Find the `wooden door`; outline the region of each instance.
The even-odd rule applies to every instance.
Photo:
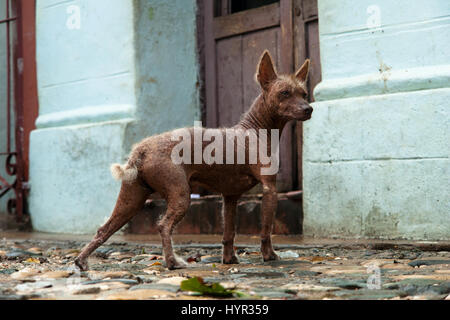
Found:
[[[206,0],[204,4],[205,14],[205,51],[206,127],[231,126],[237,123],[242,115],[251,105],[253,101],[260,93],[260,89],[254,78],[257,63],[259,58],[265,49],[270,51],[279,72],[286,73],[293,71],[292,0],[270,1],[252,1]],[[293,134],[292,125],[288,125],[283,131],[280,149],[280,169],[277,182],[279,191],[287,191],[293,189],[293,167],[295,163],[295,153],[293,149]]]
[[[260,93],[259,85],[255,82],[254,77],[258,60],[265,49],[269,50],[273,58],[279,73],[293,73],[300,62],[299,57],[294,57],[295,53],[308,57],[308,51],[297,48],[299,43],[305,43],[297,39],[294,33],[300,29],[294,26],[296,20],[296,7],[303,2],[313,2],[309,0],[298,1],[293,0],[204,0],[198,2],[203,14],[202,23],[198,25],[204,29],[203,37],[198,46],[205,49],[199,53],[204,59],[204,84],[205,96],[204,121],[207,127],[232,126],[238,122],[241,116],[251,105],[253,101]],[[296,122],[290,122],[285,128],[282,135],[280,147],[280,170],[278,174],[277,187],[279,192],[290,191],[299,187],[297,167],[299,162],[297,158],[299,153],[296,140],[302,136],[296,133]]]

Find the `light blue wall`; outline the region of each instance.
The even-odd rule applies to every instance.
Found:
[[[450,2],[446,0],[391,1],[385,0],[338,1],[319,0],[319,24],[322,72],[322,81],[316,88],[313,118],[304,125],[303,169],[304,173],[304,233],[310,236],[322,236],[424,239],[450,239],[450,188],[449,169],[450,113],[449,109],[450,85]],[[379,12],[379,26],[374,19],[374,10]]]
[[[192,126],[194,121],[201,118],[200,113],[198,83],[199,78],[196,39],[196,0],[173,0],[169,1],[161,0],[140,0],[135,2],[135,18],[136,78],[135,88],[137,101],[136,120],[127,130],[127,145],[131,145],[144,137],[187,125]]]
[[[164,1],[86,0],[63,2],[52,0],[37,0],[37,57],[39,104],[39,116],[36,122],[37,128],[31,135],[30,158],[30,176],[31,190],[29,199],[31,216],[34,229],[40,231],[78,233],[93,233],[111,214],[120,186],[110,175],[109,168],[111,162],[124,162],[132,144],[149,135],[179,126],[191,125],[199,113],[198,92],[196,82],[198,77],[195,38],[195,1],[170,1],[170,5]],[[78,6],[81,14],[80,30],[67,28],[67,22],[72,14],[67,11],[70,5]]]

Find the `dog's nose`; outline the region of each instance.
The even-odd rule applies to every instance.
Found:
[[[313,111],[313,108],[310,106],[308,106],[304,108],[304,112],[308,115],[311,115]]]

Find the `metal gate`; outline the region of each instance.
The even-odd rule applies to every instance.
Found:
[[[22,2],[18,1],[4,0],[5,10],[5,16],[0,18],[0,28],[4,28],[6,35],[6,43],[1,43],[0,46],[6,47],[6,97],[1,96],[1,100],[6,102],[6,110],[0,110],[1,113],[6,113],[6,121],[0,125],[6,127],[6,135],[0,137],[0,139],[6,139],[6,148],[0,151],[0,159],[4,162],[6,174],[15,178],[10,184],[5,177],[0,176],[0,198],[14,191],[14,197],[8,200],[7,205],[7,211],[12,214],[15,214],[18,221],[22,220],[25,210],[25,201],[24,192],[27,186],[25,181],[23,155],[24,151],[23,106],[22,81],[23,69],[22,46],[21,40],[22,28],[20,15]]]

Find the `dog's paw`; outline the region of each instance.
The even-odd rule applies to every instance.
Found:
[[[80,258],[76,258],[74,262],[76,266],[81,270],[79,271],[88,271],[88,265],[87,261],[79,259]]]
[[[222,260],[222,263],[225,264],[239,264],[239,260],[237,256],[235,255],[230,256],[232,257],[226,257],[224,256]]]
[[[173,256],[173,257],[168,258],[166,262],[167,268],[170,270],[180,269],[187,268],[188,266],[188,265],[183,259],[176,257]]]
[[[269,253],[271,254],[263,255],[263,259],[265,262],[270,261],[280,260],[279,256],[274,252]]]

